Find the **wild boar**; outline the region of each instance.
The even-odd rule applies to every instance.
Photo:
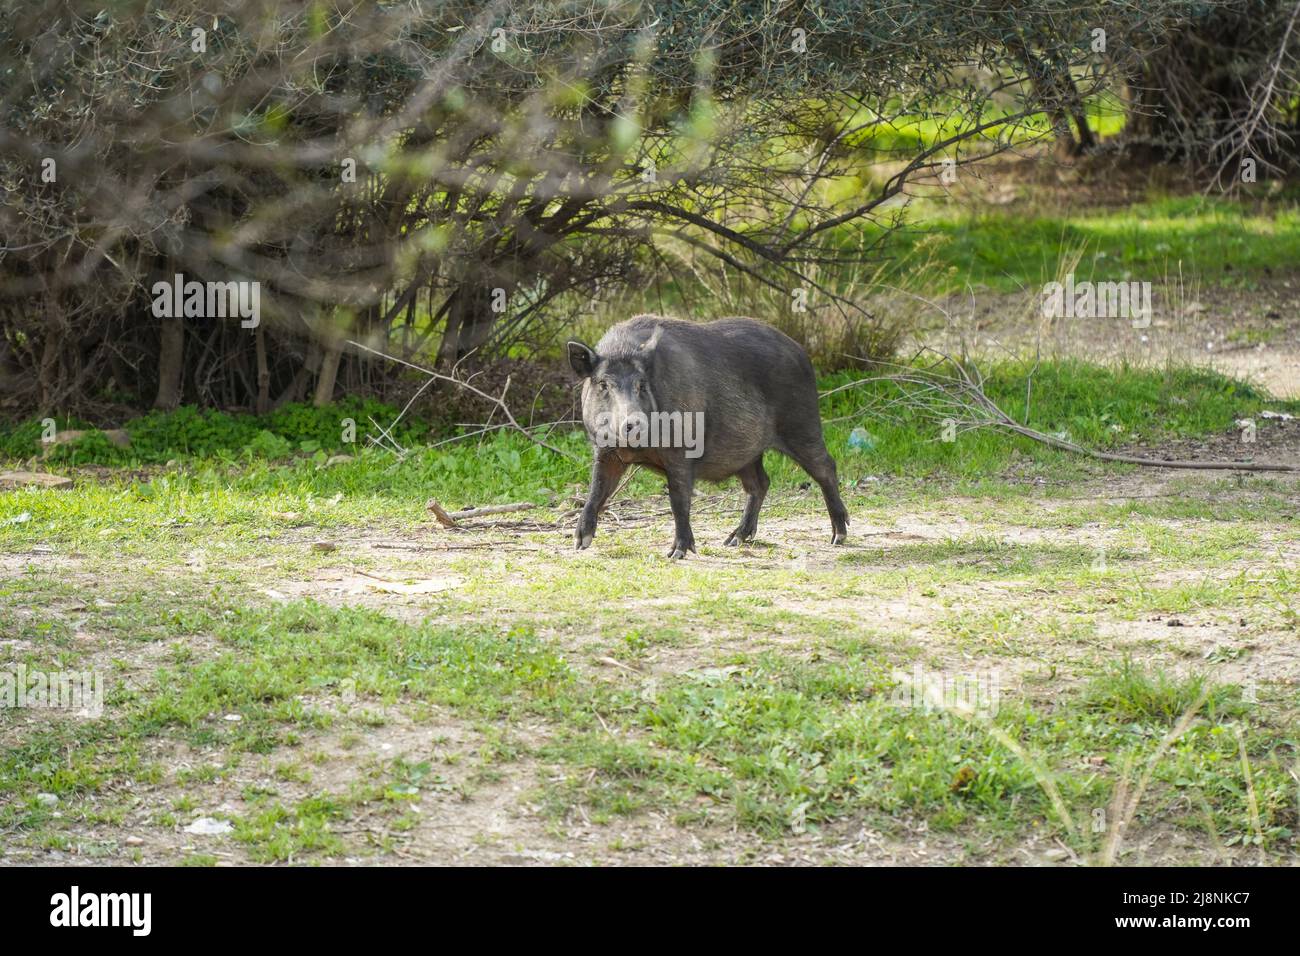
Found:
[[[600,512],[630,464],[639,464],[665,475],[676,532],[667,556],[677,560],[696,550],[689,514],[696,480],[721,481],[737,475],[748,497],[741,521],[724,543],[733,546],[752,539],[770,480],[763,466],[763,453],[772,448],[791,458],[820,485],[831,521],[833,545],[845,540],[849,518],[838,490],[836,465],[824,443],[814,370],[806,352],[784,333],[751,318],[725,318],[705,324],[642,314],[612,327],[593,348],[579,341],[567,342],[570,365],[581,380],[582,417],[595,451],[590,490],[575,531],[575,547],[580,550],[591,546]]]

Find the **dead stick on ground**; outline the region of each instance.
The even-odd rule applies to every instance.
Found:
[[[492,505],[465,509],[449,513],[435,500],[430,500],[426,507],[444,527],[453,528],[458,526],[457,522],[461,520],[496,514],[517,512],[534,509],[537,505],[527,502],[499,505]]]
[[[1260,462],[1171,460],[1152,459],[1129,455],[1109,453],[1085,447],[1017,424],[1009,420],[999,425],[1004,428],[1032,439],[1060,449],[1082,454],[1101,460],[1145,466],[1184,469],[1226,470],[1256,472],[1300,472],[1300,464],[1265,461]]]

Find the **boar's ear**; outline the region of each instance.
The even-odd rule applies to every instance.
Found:
[[[590,377],[594,370],[597,360],[596,353],[589,347],[580,341],[572,340],[567,343],[568,356],[571,366],[576,374],[583,379]]]
[[[639,351],[644,352],[650,352],[654,350],[660,341],[663,329],[663,325],[656,325],[650,337],[639,347]]]

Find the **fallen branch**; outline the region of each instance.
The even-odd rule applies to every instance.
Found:
[[[504,543],[498,539],[490,541],[477,541],[454,544],[441,544],[434,546],[396,542],[385,542],[371,543],[370,547],[383,550],[395,550],[425,553],[432,553],[489,548],[500,550],[535,553],[539,553],[545,550],[539,547],[521,547]]]
[[[459,528],[458,521],[487,515],[518,512],[534,509],[536,505],[530,502],[473,507],[450,513],[441,507],[440,503],[435,500],[430,500],[426,505],[427,510],[433,513],[436,519],[444,528]]]
[[[1042,432],[1016,421],[985,394],[983,377],[974,363],[965,364],[935,350],[923,349],[939,356],[939,361],[927,367],[893,364],[902,371],[897,374],[861,379],[823,393],[821,397],[868,383],[887,382],[904,388],[904,394],[896,403],[913,408],[936,407],[942,411],[933,414],[935,418],[948,421],[957,432],[989,427],[1001,429],[1058,449],[1105,461],[1151,467],[1197,470],[1219,470],[1253,472],[1300,472],[1300,463],[1265,461],[1205,461],[1147,458],[1134,455],[1108,452],[1080,445],[1063,437]],[[905,391],[906,386],[916,389],[924,399]],[[939,369],[951,370],[950,375]]]
[[[1153,467],[1180,469],[1228,470],[1254,472],[1300,472],[1300,464],[1265,461],[1256,462],[1215,460],[1207,461],[1144,458],[1137,456],[1104,452],[1078,445],[1070,441],[1046,434],[1008,420],[998,424],[1006,429],[1056,448],[1086,455],[1099,460]]]

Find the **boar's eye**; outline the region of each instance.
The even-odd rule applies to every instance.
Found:
[[[603,394],[608,392],[609,388],[609,384],[607,380],[600,380],[597,384],[599,392]]]

